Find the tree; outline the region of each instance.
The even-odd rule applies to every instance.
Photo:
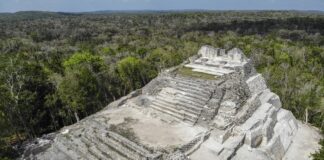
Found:
[[[129,91],[132,90],[139,88],[144,85],[156,76],[156,72],[144,61],[140,59],[133,57],[125,57],[117,63],[117,71],[120,77],[124,84],[124,94]]]
[[[89,112],[91,113],[99,108],[107,101],[105,98],[106,93],[99,87],[101,87],[100,82],[98,78],[104,67],[103,60],[101,57],[92,55],[88,52],[77,52],[64,62],[65,74],[62,80],[59,85],[58,90],[59,95],[66,107],[70,115],[73,113],[76,121],[80,121],[79,113],[83,113],[83,116],[87,116]]]
[[[154,49],[150,54],[146,56],[145,61],[147,61],[151,66],[155,67],[157,71],[161,71],[163,69],[180,64],[182,61],[182,56],[178,54],[174,53],[171,53],[161,48],[156,48],[158,49]]]
[[[20,132],[21,132],[29,137],[34,137],[43,131],[34,129],[40,126],[45,127],[51,124],[46,119],[46,110],[44,110],[44,97],[50,92],[51,84],[47,80],[47,75],[39,64],[32,61],[29,58],[33,57],[33,55],[27,55],[27,53],[20,53],[22,54],[11,55],[2,59],[6,65],[2,68],[1,68],[3,72],[1,72],[0,77],[1,86],[0,86],[2,102],[0,103],[2,111],[1,112],[5,114],[4,116],[11,127],[16,134],[19,139]]]

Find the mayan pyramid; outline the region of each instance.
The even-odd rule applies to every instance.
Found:
[[[301,156],[307,154],[307,150],[297,150],[299,143],[298,133],[304,133],[306,129],[303,124],[296,120],[292,113],[282,108],[280,98],[268,88],[262,75],[256,72],[250,59],[246,58],[240,49],[235,48],[228,51],[204,45],[195,56],[191,57],[180,65],[163,71],[159,75],[143,88],[135,91],[110,104],[101,111],[73,125],[65,127],[58,132],[50,134],[38,139],[38,143],[29,147],[24,154],[24,159],[71,159],[76,160],[80,159],[89,160],[101,159],[122,160],[184,160],[188,159],[197,160],[257,159],[262,160],[294,159],[290,156],[297,151]]]

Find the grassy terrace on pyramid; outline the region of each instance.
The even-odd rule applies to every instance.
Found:
[[[313,138],[320,135],[313,129],[296,120],[291,112],[281,108],[280,97],[269,90],[262,75],[256,72],[250,59],[246,58],[240,49],[235,48],[231,50],[217,49],[210,46],[203,46],[196,55],[180,65],[166,70],[144,87],[110,104],[103,110],[73,125],[65,127],[58,132],[40,138],[38,144],[27,149],[24,154],[24,158],[39,159],[73,159],[150,160],[184,160],[188,159],[197,160],[257,159],[264,160],[294,159],[297,153],[302,159],[315,150],[314,146],[304,149],[299,146],[317,142]]]

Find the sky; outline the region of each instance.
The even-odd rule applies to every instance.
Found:
[[[188,9],[215,10],[319,10],[324,11],[324,0],[0,0],[0,12],[6,12],[29,11],[31,10],[46,11],[79,12],[91,11],[108,10],[184,10]]]

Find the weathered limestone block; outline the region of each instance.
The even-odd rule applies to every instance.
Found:
[[[189,155],[198,149],[201,145],[202,144],[209,138],[210,134],[210,132],[205,132],[203,133],[202,133],[198,135],[192,140],[186,144],[183,145],[179,148],[182,153],[185,153],[185,155]]]
[[[243,53],[240,49],[236,48],[231,49],[229,52],[228,50],[228,55],[230,58],[232,60],[236,62],[242,62],[246,61],[246,59]]]
[[[232,124],[233,124],[233,121],[234,117],[230,117],[223,114],[217,114],[214,119],[213,121],[213,125],[217,128],[223,130],[225,129]]]
[[[229,101],[223,101],[220,106],[218,113],[219,114],[223,114],[231,116],[234,116],[236,114],[239,107],[235,102]]]
[[[187,156],[182,152],[179,150],[166,156],[165,160],[189,160],[188,156]]]
[[[276,122],[278,109],[270,104],[269,103],[265,103],[258,107],[257,109],[250,118],[245,121],[242,125],[235,128],[235,132],[239,133],[242,132],[244,133],[247,132],[245,143],[249,145],[251,147],[257,147],[261,142],[262,140],[262,143],[267,143],[271,138],[273,134],[273,129]]]
[[[224,56],[226,54],[226,50],[224,49],[219,49],[219,54],[220,56]]]
[[[217,99],[222,99],[222,97],[223,97],[225,93],[225,89],[220,87],[217,87],[214,91],[213,95],[212,93],[212,98]]]
[[[285,153],[285,150],[280,137],[274,137],[268,145],[267,143],[267,146],[261,149],[268,155],[268,157],[272,158],[272,160],[278,160],[282,159]]]
[[[278,95],[272,92],[268,89],[267,89],[265,90],[264,90],[260,96],[260,99],[261,103],[269,103],[278,108],[281,108],[282,105],[280,99]]]
[[[274,128],[277,122],[277,116],[279,109],[272,105],[267,114],[267,118],[263,125],[263,144],[265,144],[269,142],[273,136],[274,134]]]
[[[220,153],[220,159],[222,159],[226,160],[230,159],[234,156],[236,151],[243,145],[245,136],[244,134],[242,135],[237,135],[229,137],[224,143],[223,146],[224,146],[224,150]]]
[[[246,82],[248,86],[251,93],[252,94],[258,94],[264,90],[267,89],[266,83],[264,79],[261,74],[257,74],[257,75],[250,77]]]
[[[195,64],[188,64],[184,66],[187,67],[192,68],[193,71],[198,72],[206,73],[212,75],[218,76],[222,76],[226,74],[229,74],[234,72],[235,71],[224,68],[219,68],[207,66],[199,64],[193,63]]]
[[[199,58],[199,55],[195,55],[191,57],[189,57],[189,62],[191,63],[195,63],[193,62]]]
[[[255,148],[259,146],[261,144],[263,136],[262,127],[261,125],[260,125],[255,128],[254,128],[246,133],[245,142],[245,144],[249,145],[250,147]]]
[[[277,118],[278,121],[274,129],[275,134],[277,134],[280,139],[284,149],[285,152],[289,147],[295,134],[298,128],[298,126],[297,122],[295,118],[291,112],[283,109],[280,109],[278,113]]]
[[[278,108],[281,108],[282,106],[282,104],[278,95],[275,94],[269,99],[268,103],[269,103]]]
[[[220,99],[217,99],[213,98],[209,100],[207,104],[203,109],[201,113],[201,117],[204,118],[205,121],[209,121],[213,119],[217,113],[220,106]]]
[[[253,114],[258,108],[261,104],[261,103],[258,97],[260,96],[256,95],[253,95],[252,97],[248,99],[246,103],[242,106],[240,110],[235,117],[235,122],[236,124],[240,124],[244,123],[247,119],[251,117]]]
[[[237,74],[233,74],[233,75],[228,76],[228,78],[223,85],[223,89],[225,90],[225,95],[224,93],[223,99],[224,101],[229,100],[235,102],[236,104],[243,105],[247,100],[247,99],[251,97],[251,96],[248,85],[244,81],[240,80],[242,79],[242,76]]]
[[[212,132],[211,137],[212,139],[213,137],[213,141],[214,139],[217,143],[222,144],[231,136],[232,132],[232,128],[229,128],[225,130],[220,130],[216,129]]]
[[[202,46],[200,50],[198,51],[198,55],[200,55],[203,57],[201,58],[212,59],[212,60],[215,59],[218,55],[218,49],[215,48],[211,46],[209,46],[205,45],[207,46]]]
[[[262,133],[264,137],[263,138],[263,142],[261,142],[265,144],[268,143],[270,141],[273,136],[274,132],[274,127],[276,123],[276,120],[272,119],[273,118],[268,118],[266,122],[264,123],[263,128],[263,133]]]
[[[243,65],[243,67],[242,71],[241,71],[244,76],[244,79],[247,79],[252,76],[256,74],[257,74],[257,73],[254,67],[252,62],[250,62],[252,61],[248,59],[246,64]]]

